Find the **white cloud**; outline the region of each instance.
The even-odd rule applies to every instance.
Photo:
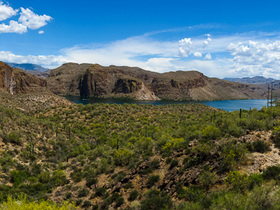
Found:
[[[193,55],[196,57],[202,57],[202,53],[198,52],[194,52]]]
[[[42,30],[41,30],[37,33],[42,34],[46,33]]]
[[[27,32],[27,27],[15,21],[11,20],[9,23],[9,25],[3,24],[5,23],[0,24],[0,33],[17,33],[21,34]]]
[[[0,51],[0,60],[5,62],[20,63],[29,63],[38,64],[48,68],[54,68],[61,65],[66,62],[70,62],[71,61],[62,56],[46,55],[48,56],[42,55],[35,56],[33,55],[26,55],[28,56],[17,55],[11,52],[7,51]]]
[[[207,60],[211,60],[212,58],[211,54],[209,53],[205,55],[204,59]]]
[[[20,10],[21,10],[20,15],[18,20],[14,19],[9,21],[9,24],[4,23],[0,23],[0,33],[20,33],[18,34],[26,33],[29,29],[33,30],[38,29],[44,26],[53,18],[49,16],[44,14],[45,15],[39,15],[34,13],[34,12],[27,8],[27,9],[21,7]],[[0,1],[0,21],[3,21],[8,19],[14,16],[16,16],[19,10],[18,9],[14,9],[8,5],[2,3],[4,2]],[[39,31],[39,35],[43,33],[43,31]]]
[[[231,67],[233,74],[239,73],[243,75],[260,75],[279,78],[280,74],[278,70],[280,65],[280,41],[266,42],[249,41],[245,43],[241,42],[235,43],[230,43],[226,49],[231,52],[233,63]]]
[[[39,15],[34,13],[34,12],[27,8],[28,9],[25,9],[21,7],[21,11],[19,20],[18,21],[22,23],[24,25],[33,30],[38,29],[46,25],[46,24],[53,18],[49,16],[44,14],[45,15]]]
[[[194,45],[192,41],[191,42],[191,38],[183,38],[185,39],[181,39],[179,42],[179,56],[184,57],[188,57],[191,53],[194,47]]]
[[[0,21],[1,21],[5,20],[11,17],[16,15],[18,11],[18,10],[13,9],[13,8],[8,5],[2,4],[4,3],[0,1]]]

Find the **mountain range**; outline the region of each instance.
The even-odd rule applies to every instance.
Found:
[[[265,98],[267,94],[267,86],[260,84],[245,84],[227,81],[215,78],[210,78],[197,71],[180,71],[164,73],[158,73],[144,70],[138,67],[116,66],[111,65],[107,67],[96,64],[85,64],[67,63],[55,69],[44,72],[46,76],[38,78],[39,75],[34,76],[18,68],[13,68],[6,64],[1,62],[0,69],[2,77],[2,88],[4,87],[12,94],[32,92],[39,92],[48,91],[60,95],[69,95],[87,97],[120,98],[130,98],[140,100],[210,100],[250,99],[261,98]]]

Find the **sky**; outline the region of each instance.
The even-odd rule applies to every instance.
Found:
[[[0,60],[5,62],[38,64],[48,68],[55,68],[67,62],[86,63],[97,63],[102,65],[135,66],[148,70],[158,72],[198,70],[207,76],[220,78],[229,77],[243,77],[262,76],[280,79],[280,1],[276,0],[257,1],[243,0],[228,1],[222,0],[209,1],[203,0],[148,0],[82,0],[78,1],[68,0],[42,0],[38,1],[30,0],[0,0]]]

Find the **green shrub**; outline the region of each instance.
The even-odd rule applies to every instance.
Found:
[[[154,184],[158,182],[160,178],[158,175],[150,175],[148,179],[147,186],[149,188],[151,188]]]
[[[250,182],[248,177],[249,176],[245,174],[241,174],[241,172],[237,171],[232,171],[234,172],[230,172],[228,176],[226,177],[225,182],[230,189],[236,191],[242,191],[242,192],[249,188],[250,184]]]
[[[134,201],[138,196],[139,194],[137,190],[132,190],[130,193],[128,201],[129,200],[130,201]]]
[[[264,179],[269,180],[271,179],[280,180],[280,166],[271,166],[267,167],[263,172],[263,175]]]
[[[83,203],[82,207],[84,208],[88,208],[88,207],[92,206],[92,204],[89,200],[85,200]]]
[[[216,183],[217,179],[217,175],[213,172],[208,171],[204,171],[199,175],[198,180],[199,182],[202,187],[207,189],[211,186]]]
[[[170,170],[175,167],[178,166],[178,161],[179,160],[175,159],[171,161],[169,169]]]
[[[92,177],[87,177],[86,180],[86,186],[90,188],[91,188],[92,185],[96,185],[98,180],[94,177],[90,176]]]
[[[19,133],[12,131],[8,134],[9,135],[3,136],[3,141],[6,143],[10,142],[11,143],[17,144],[18,145],[22,145],[22,140]]]
[[[79,170],[72,172],[70,175],[70,176],[74,182],[80,182],[81,181],[83,177],[83,172],[82,174],[81,170]]]
[[[28,176],[27,172],[23,171],[11,171],[10,176],[11,178],[11,182],[15,185],[13,186],[18,186],[25,181],[25,180]]]
[[[218,130],[220,129],[214,126],[210,125],[205,128],[204,129],[202,132],[202,138],[206,140],[215,140],[220,138],[222,133],[220,132],[222,131]]]
[[[88,190],[85,188],[84,188],[78,191],[78,197],[85,197],[89,194],[89,190]]]
[[[269,144],[261,140],[257,140],[253,142],[252,145],[252,150],[250,151],[255,152],[264,153],[271,150]]]
[[[173,205],[171,198],[171,197],[162,192],[160,192],[157,190],[151,190],[147,192],[146,199],[142,201],[141,202],[141,210],[154,209],[154,210],[161,209],[171,209]]]
[[[95,194],[97,197],[101,197],[105,195],[106,191],[107,190],[103,187],[99,188],[96,188],[95,193]]]

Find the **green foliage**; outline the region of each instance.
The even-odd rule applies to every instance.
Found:
[[[202,130],[202,138],[206,140],[215,140],[220,138],[221,136],[221,132],[217,127],[210,125],[208,126]]]
[[[24,182],[28,176],[27,172],[23,171],[11,171],[10,175],[11,177],[11,182],[15,185],[13,186],[18,186]]]
[[[152,188],[150,187],[154,186],[155,182],[156,184],[160,179],[159,175],[151,175],[148,177],[147,186],[148,188]]]
[[[132,190],[129,195],[129,196],[128,200],[131,201],[133,201],[138,197],[139,193],[137,190]]]
[[[263,174],[264,179],[269,180],[273,179],[278,180],[280,180],[280,166],[271,166],[267,167],[264,171]]]
[[[256,152],[263,153],[267,152],[271,150],[270,147],[271,146],[267,143],[261,140],[257,140],[252,143],[248,145],[247,146],[247,147],[250,152]]]
[[[89,190],[85,188],[81,189],[78,191],[78,197],[85,197],[89,194]]]
[[[208,171],[204,171],[199,175],[198,180],[200,185],[204,188],[208,189],[208,188],[216,183],[218,177],[217,176],[215,173],[215,172]]]
[[[69,203],[70,202],[65,202],[59,205],[57,204],[53,204],[47,201],[33,202],[29,202],[25,197],[21,197],[18,199],[14,199],[10,197],[6,200],[8,201],[1,204],[0,205],[0,209],[15,210],[29,210],[33,209],[48,210],[72,210],[76,209],[74,205]]]
[[[3,136],[3,141],[6,143],[10,142],[11,143],[17,144],[18,145],[22,145],[22,140],[20,134],[17,132],[12,131],[7,135]]]
[[[146,199],[142,201],[141,202],[141,210],[145,210],[150,209],[150,210],[171,209],[171,208],[173,205],[171,198],[171,197],[162,192],[160,192],[157,190],[151,190],[147,192]]]
[[[220,166],[220,172],[226,172],[230,170],[234,170],[235,168],[238,164],[246,159],[246,154],[247,152],[246,145],[238,143],[234,141],[230,141],[225,143],[221,146],[220,155],[222,158],[222,162]]]

